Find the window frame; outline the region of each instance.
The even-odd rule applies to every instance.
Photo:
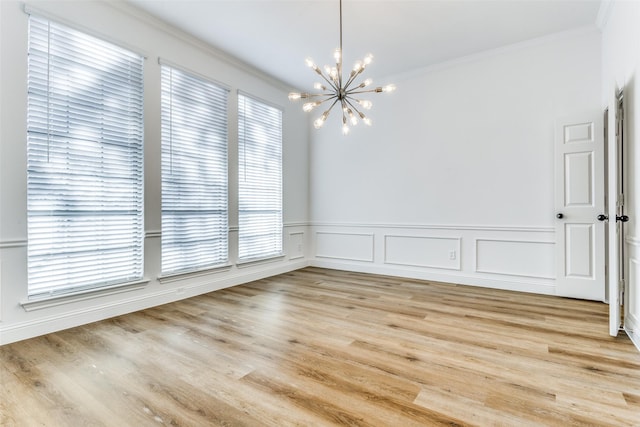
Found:
[[[29,13],[27,56],[27,227],[27,294],[30,301],[123,287],[144,281],[144,56],[112,42],[47,17]],[[122,198],[111,198],[114,188],[120,188]],[[87,196],[98,188],[102,190],[101,196]],[[102,272],[101,268],[111,265],[110,272]],[[79,225],[83,216],[87,221],[84,226]],[[79,256],[83,253],[89,256],[84,260]],[[111,200],[111,204],[105,206],[104,200]],[[107,253],[116,254],[112,259]]]
[[[161,240],[161,278],[196,273],[228,266],[229,254],[229,224],[228,169],[229,129],[228,110],[230,89],[225,85],[161,59],[160,58],[161,74],[161,178],[162,182],[161,195],[161,221],[162,225]],[[219,234],[210,237],[209,242],[213,239],[222,239],[224,256],[214,257],[211,262],[193,263],[180,267],[181,263],[175,261],[172,268],[166,268],[167,260],[165,256],[170,248],[173,252],[173,257],[185,256],[177,253],[181,247],[177,245],[169,246],[165,238],[170,230],[180,228],[175,223],[173,228],[168,225],[166,212],[178,212],[180,204],[169,206],[168,187],[172,185],[172,202],[178,201],[179,195],[187,192],[197,192],[201,195],[212,195],[211,191],[201,188],[198,190],[180,178],[172,181],[167,178],[166,169],[172,167],[172,161],[175,151],[172,147],[174,135],[185,143],[198,144],[198,138],[187,135],[192,132],[193,128],[174,129],[173,112],[184,115],[187,111],[174,109],[173,96],[187,98],[186,93],[176,94],[173,87],[173,75],[174,71],[178,77],[197,85],[203,90],[212,90],[208,95],[219,97],[223,95],[224,104],[193,105],[200,108],[218,108],[216,125],[223,121],[224,130],[216,129],[220,133],[219,137],[223,142],[223,152],[218,154],[224,166],[220,172],[216,173],[216,178],[223,177],[223,184],[217,181],[207,186],[209,190],[218,183],[222,190],[215,193],[214,197],[224,196],[224,206],[218,209],[223,215],[224,225],[217,230]],[[184,169],[193,172],[199,165],[188,167],[184,166],[188,153],[182,151],[183,156],[179,160]],[[197,122],[201,131],[213,131],[212,127],[204,119]],[[189,237],[186,232],[172,234],[170,238],[180,240]],[[205,211],[193,205],[193,200],[191,200],[193,208],[190,213],[193,219],[197,212]],[[204,148],[220,148],[220,144],[209,142]],[[188,120],[195,121],[196,113],[190,114]],[[204,257],[203,253],[197,251],[192,256]],[[164,81],[167,72],[172,80],[168,82]],[[164,102],[169,95],[169,106]],[[168,113],[170,122],[164,121]],[[197,95],[197,101],[203,101],[201,97]],[[219,165],[209,164],[215,167],[219,170]],[[194,226],[191,222],[185,226]],[[202,172],[197,176],[202,179]],[[195,244],[192,235],[191,243]],[[186,107],[186,101],[181,107]],[[219,248],[215,253],[220,253]]]
[[[284,171],[284,109],[267,101],[238,90],[238,264],[246,264],[280,257],[284,256],[284,200],[283,193]],[[266,131],[263,129],[254,129],[252,133],[247,131],[247,117],[246,108],[248,102],[255,107],[267,110],[278,117],[274,123],[260,123],[264,126],[269,124],[278,126],[274,133],[267,136],[277,141],[277,163],[270,162],[270,166],[277,166],[277,173],[276,184],[269,187],[252,184],[254,185],[247,190],[254,192],[254,202],[256,194],[262,194],[266,191],[275,191],[278,209],[271,209],[275,216],[273,227],[270,233],[276,239],[271,242],[273,250],[258,252],[254,250],[243,251],[243,213],[260,210],[259,204],[252,204],[250,209],[244,209],[243,190],[243,176],[246,172],[247,156],[247,137],[251,138],[258,130]],[[251,117],[257,122],[259,118],[268,119],[263,113],[261,117]],[[248,236],[255,236],[260,233],[248,233]],[[268,148],[275,148],[272,143]],[[243,252],[249,252],[249,255],[244,255]],[[273,180],[274,176],[269,177]]]

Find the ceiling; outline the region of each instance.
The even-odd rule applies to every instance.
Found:
[[[346,68],[368,53],[374,54],[374,60],[364,75],[379,83],[386,78],[477,53],[568,30],[595,25],[601,0],[343,0],[343,55]],[[331,63],[333,50],[339,45],[339,0],[128,0],[132,4],[255,67],[295,88],[310,89],[317,76],[305,66],[304,59],[311,56],[320,66]]]

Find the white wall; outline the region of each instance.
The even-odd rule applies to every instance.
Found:
[[[628,292],[625,299],[625,328],[640,349],[640,228],[637,216],[640,212],[640,175],[637,170],[640,163],[640,93],[639,85],[640,81],[640,2],[615,1],[609,4],[609,8],[604,9],[602,27],[603,54],[602,59],[602,108],[609,107],[609,112],[614,112],[616,108],[615,93],[622,89],[624,93],[625,123],[624,133],[626,146],[625,151],[627,179],[625,183],[625,210],[631,220],[625,226],[625,243],[628,256],[627,265]],[[610,140],[614,140],[613,126],[614,114],[610,114]]]
[[[309,212],[308,193],[308,125],[298,106],[290,105],[287,98],[289,87],[232,59],[120,2],[78,2],[56,1],[29,2],[30,6],[75,27],[129,48],[146,56],[145,69],[145,276],[149,281],[146,285],[115,294],[92,295],[86,299],[75,297],[28,307],[28,312],[21,304],[27,300],[26,253],[27,237],[26,214],[26,111],[27,17],[19,1],[0,1],[0,134],[0,336],[0,344],[128,312],[306,266],[305,252]],[[231,87],[229,115],[230,267],[203,275],[191,275],[160,283],[158,277],[160,273],[161,186],[160,173],[160,72],[158,56]],[[237,90],[241,90],[284,108],[284,245],[286,256],[275,261],[239,267],[235,264],[237,256],[237,132],[236,122]]]
[[[600,111],[600,34],[594,26],[478,55],[393,79],[399,89],[394,94],[372,95],[374,127],[357,126],[347,138],[341,135],[336,112],[319,132],[312,130],[311,157],[311,210],[314,264],[323,266],[554,294],[554,120],[586,110]]]

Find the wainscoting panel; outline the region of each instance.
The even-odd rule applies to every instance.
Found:
[[[550,279],[555,278],[554,247],[554,242],[487,239],[476,239],[476,272],[537,278]]]
[[[289,246],[288,244],[289,251],[289,259],[292,260],[302,258],[304,258],[305,254],[304,248],[305,248],[304,236],[304,232],[289,232]]]
[[[627,313],[632,320],[636,320],[640,319],[640,293],[637,289],[640,277],[637,276],[640,274],[640,260],[636,259],[630,259],[629,266],[629,276],[628,297],[626,302],[629,305]]]
[[[461,270],[460,258],[461,238],[385,235],[384,238],[384,263],[389,264],[455,270]]]
[[[373,262],[374,258],[374,234],[352,233],[328,232],[317,232],[315,245],[316,249],[316,257],[323,258],[329,258],[356,261]]]
[[[317,223],[311,225],[311,235],[309,264],[319,267],[486,287],[544,294],[555,295],[555,228],[548,227],[517,226],[513,227],[436,224],[373,224]]]
[[[626,305],[625,310],[624,325],[625,331],[640,351],[640,239],[636,237],[627,237],[625,241],[626,245],[626,250],[629,255],[629,264],[626,290],[627,294],[624,302]]]

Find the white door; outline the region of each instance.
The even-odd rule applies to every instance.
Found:
[[[609,202],[609,212],[611,212],[609,224],[609,264],[610,268],[609,277],[609,290],[608,294],[609,306],[609,332],[611,336],[617,336],[621,323],[621,307],[623,303],[621,293],[625,283],[625,262],[624,223],[626,219],[624,212],[624,108],[622,91],[617,97],[615,113],[611,130],[608,134],[609,141],[613,141],[610,150],[611,155],[609,179],[609,192],[612,196]]]
[[[556,123],[555,166],[556,246],[556,293],[561,296],[602,301],[605,299],[604,221],[599,221],[598,216],[605,213],[604,204],[604,149],[602,119],[600,111],[577,117],[561,120]]]

